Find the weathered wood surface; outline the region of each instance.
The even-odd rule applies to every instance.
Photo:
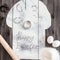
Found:
[[[55,37],[53,38],[56,39],[60,40],[60,0],[40,0],[43,1],[45,3],[48,8],[49,12],[50,11],[52,19],[52,23],[51,27],[47,30],[46,31],[46,38],[51,35]],[[6,18],[7,14],[10,9],[18,0],[0,0],[0,6],[1,8],[4,4],[4,6],[7,6],[7,8],[2,8],[2,11],[0,7],[0,32],[0,33],[6,40],[11,47],[12,47],[12,29],[7,26],[6,23]],[[10,57],[1,45],[0,46],[0,60],[12,60]],[[51,46],[51,47],[53,46],[49,45],[46,41],[46,46]],[[56,48],[59,50],[60,52],[60,48]]]

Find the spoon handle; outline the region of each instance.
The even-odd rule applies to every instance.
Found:
[[[0,42],[1,44],[11,57],[13,60],[20,60],[16,55],[13,50],[5,40],[0,34]]]

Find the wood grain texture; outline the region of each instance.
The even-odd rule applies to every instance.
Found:
[[[40,0],[43,1],[46,5],[50,13],[51,13],[52,21],[51,23],[52,23],[51,27],[48,30],[46,30],[46,40],[48,36],[49,36],[51,35],[54,36],[54,39],[57,39],[60,40],[60,0]],[[10,28],[6,25],[6,17],[8,12],[12,6],[14,5],[18,0],[0,0],[0,7],[4,5],[4,6],[7,6],[8,7],[8,9],[3,8],[2,10],[3,10],[3,11],[1,11],[1,8],[0,8],[0,33],[5,39],[12,48],[12,29]],[[0,45],[0,60],[12,60],[11,57],[7,54],[7,52],[4,50],[4,48]],[[52,45],[50,45],[46,42],[46,46],[49,46],[52,47]],[[60,51],[60,47],[59,48],[57,48]],[[6,11],[4,12],[4,11]]]

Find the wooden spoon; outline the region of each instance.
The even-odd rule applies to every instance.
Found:
[[[5,40],[0,34],[0,42],[1,44],[11,57],[13,60],[20,60],[19,57],[17,57],[13,50]]]

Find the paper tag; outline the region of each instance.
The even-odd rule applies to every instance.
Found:
[[[26,0],[26,2],[22,2],[24,1],[22,0],[18,2],[11,8],[11,9],[8,14],[6,20],[7,25],[13,29],[13,49],[15,53],[19,56],[20,56],[20,59],[38,59],[40,50],[41,50],[41,48],[45,47],[45,29],[48,29],[51,25],[51,17],[49,12],[45,5],[40,1],[36,0]],[[34,3],[35,2],[37,3]]]

